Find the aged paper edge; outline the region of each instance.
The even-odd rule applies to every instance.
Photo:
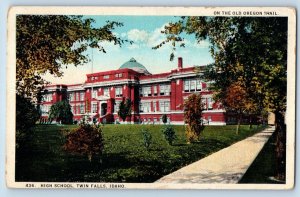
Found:
[[[6,181],[7,187],[14,188],[28,188],[28,185],[34,184],[34,188],[41,188],[41,184],[57,184],[57,188],[70,188],[68,187],[79,188],[76,184],[101,184],[108,188],[112,183],[69,183],[21,182],[15,182],[15,122],[16,100],[15,96],[16,60],[16,15],[21,14],[37,14],[46,15],[50,14],[79,15],[152,15],[190,16],[194,15],[209,16],[216,16],[213,11],[240,11],[244,12],[257,11],[264,11],[277,12],[279,16],[288,17],[288,41],[287,96],[286,122],[287,126],[286,173],[286,184],[172,184],[150,183],[122,183],[125,189],[270,189],[274,190],[283,189],[292,189],[294,185],[295,159],[295,102],[296,64],[295,60],[296,54],[296,9],[289,7],[90,7],[78,6],[74,7],[56,6],[43,7],[39,6],[18,6],[11,7],[8,13],[7,30],[8,39],[7,46],[7,97],[6,134]],[[237,15],[239,16],[252,17],[257,17],[254,15]],[[226,16],[221,14],[217,16]]]

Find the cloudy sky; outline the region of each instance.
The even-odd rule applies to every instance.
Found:
[[[115,21],[122,22],[124,26],[116,28],[114,31],[115,34],[123,39],[133,40],[133,44],[126,43],[120,47],[108,42],[101,43],[107,53],[102,53],[94,49],[90,49],[86,52],[90,57],[93,53],[93,68],[94,72],[98,72],[118,69],[126,61],[133,57],[147,68],[149,72],[153,74],[163,72],[167,72],[177,67],[177,57],[183,57],[183,66],[186,67],[197,65],[204,65],[212,62],[208,47],[209,45],[208,41],[202,41],[199,43],[195,40],[193,36],[184,35],[186,48],[178,48],[175,53],[175,57],[173,61],[169,60],[172,46],[166,45],[159,49],[155,50],[151,48],[164,41],[164,35],[160,33],[164,26],[170,22],[178,21],[179,17],[167,16],[87,16],[95,19],[94,27],[100,27],[104,25],[106,21]],[[92,72],[92,62],[77,67],[71,66],[63,70],[64,76],[60,78],[54,77],[47,74],[44,78],[52,83],[62,83],[66,84],[83,83],[85,80],[86,74]]]

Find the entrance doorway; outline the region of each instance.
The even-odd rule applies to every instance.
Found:
[[[107,112],[107,103],[102,103],[101,106],[101,112],[100,116],[104,116]]]

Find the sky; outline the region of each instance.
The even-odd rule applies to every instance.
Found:
[[[164,36],[161,32],[166,24],[179,20],[179,17],[169,16],[98,16],[94,16],[88,15],[84,18],[92,18],[96,21],[92,25],[95,27],[101,27],[108,21],[116,21],[124,23],[122,27],[118,27],[112,31],[116,36],[133,41],[133,44],[126,43],[120,47],[109,42],[100,43],[105,49],[107,53],[100,52],[96,49],[87,49],[86,54],[90,57],[91,61],[83,65],[80,65],[76,67],[71,65],[67,69],[63,68],[64,75],[60,78],[47,74],[43,77],[48,81],[54,84],[66,84],[83,83],[88,73],[105,71],[118,69],[122,64],[128,61],[133,57],[140,63],[145,66],[150,73],[154,74],[164,72],[168,72],[172,69],[177,68],[177,57],[183,57],[183,67],[188,67],[198,65],[204,65],[214,62],[209,52],[209,43],[207,39],[198,43],[193,35],[183,35],[186,48],[177,48],[175,52],[175,57],[173,61],[170,61],[170,56],[172,49],[170,45],[166,45],[156,50],[151,48],[164,41]]]

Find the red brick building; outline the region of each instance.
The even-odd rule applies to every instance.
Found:
[[[212,97],[212,92],[208,90],[208,83],[203,82],[197,77],[193,67],[183,67],[183,62],[182,58],[178,58],[178,64],[177,68],[166,73],[154,74],[149,73],[145,67],[133,58],[126,62],[117,70],[87,74],[85,82],[81,84],[65,85],[50,85],[45,88],[43,100],[41,104],[42,118],[47,119],[49,110],[52,104],[63,99],[68,99],[71,106],[75,121],[86,117],[95,118],[100,122],[112,123],[123,122],[117,115],[120,102],[125,98],[129,98],[132,102],[132,112],[131,116],[127,118],[126,122],[148,124],[161,124],[161,115],[166,114],[171,124],[184,124],[183,111],[183,102],[191,93],[200,93],[202,96],[202,101],[204,105],[203,118],[205,123],[212,125],[222,125],[226,124],[225,117],[225,111],[220,103],[215,103]]]

